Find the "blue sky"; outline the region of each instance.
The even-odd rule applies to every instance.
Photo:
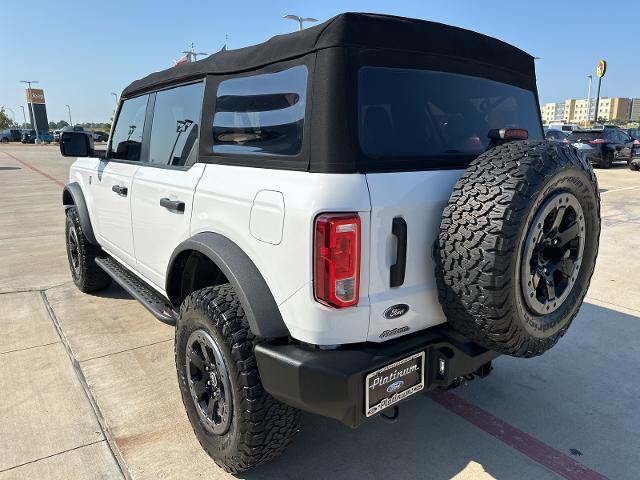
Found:
[[[393,14],[437,21],[470,29],[499,38],[541,58],[537,63],[538,86],[541,102],[587,97],[587,75],[593,73],[599,57],[608,60],[608,72],[603,81],[602,96],[640,97],[640,4],[637,0],[621,1],[533,1],[524,2],[484,0],[435,1],[393,0],[328,0],[316,1],[262,0],[191,0],[173,1],[113,0],[106,2],[31,0],[25,3],[2,9],[1,22],[4,44],[0,61],[0,104],[13,109],[20,122],[22,115],[19,105],[24,105],[23,90],[19,80],[37,79],[45,91],[49,120],[67,119],[66,103],[71,105],[74,122],[108,121],[113,108],[113,91],[118,93],[131,81],[154,71],[169,67],[193,41],[198,51],[215,52],[224,44],[225,32],[229,35],[230,49],[261,42],[272,36],[296,30],[294,22],[281,19],[283,14],[290,13],[314,17],[322,21],[342,11],[367,11]]]

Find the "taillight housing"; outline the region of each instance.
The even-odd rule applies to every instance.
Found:
[[[315,298],[319,302],[332,307],[341,308],[357,305],[359,298],[361,238],[361,224],[359,215],[354,213],[332,213],[319,215],[315,221],[314,262],[314,284]]]
[[[599,138],[588,141],[591,144],[602,144],[606,143],[606,140]]]
[[[566,138],[565,137],[562,141],[563,144],[570,144],[571,142]]]

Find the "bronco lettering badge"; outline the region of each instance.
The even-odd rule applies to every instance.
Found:
[[[410,326],[403,326],[401,327],[395,328],[390,330],[386,330],[382,332],[379,336],[381,339],[393,336],[406,332],[410,330]]]

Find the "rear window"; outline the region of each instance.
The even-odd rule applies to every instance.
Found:
[[[307,77],[308,73],[306,66],[297,66],[279,72],[263,74],[226,80],[221,82],[217,90],[213,129],[213,152],[219,154],[270,155],[295,155],[300,152],[302,145],[306,100]]]
[[[602,138],[604,133],[603,131],[575,131],[567,137],[569,141],[576,142],[581,140],[585,141],[589,141],[595,139]]]
[[[489,144],[488,130],[499,128],[520,128],[528,130],[530,139],[542,141],[542,131],[535,96],[531,91],[487,79],[457,74],[425,70],[376,67],[364,67],[359,70],[358,101],[359,141],[363,154],[373,158],[432,158],[428,166],[434,167],[451,166],[467,161],[485,151]]]

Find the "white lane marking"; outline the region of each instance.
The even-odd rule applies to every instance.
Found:
[[[634,186],[630,187],[624,187],[612,189],[608,189],[605,191],[600,192],[600,196],[601,195],[608,193],[623,191],[630,190],[639,189],[640,187],[640,186]]]

